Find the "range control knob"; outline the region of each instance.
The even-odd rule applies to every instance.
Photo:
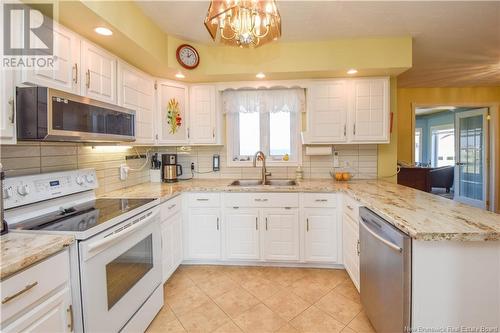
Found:
[[[13,191],[12,187],[7,187],[9,188],[5,188],[4,191],[3,195],[5,199],[7,199],[11,197],[12,197],[13,193]]]
[[[77,176],[76,179],[75,178],[77,184],[79,185],[83,185],[84,181],[82,177],[81,176]]]
[[[89,183],[93,183],[94,181],[94,176],[91,174],[89,174],[85,176],[86,181]]]
[[[29,194],[30,192],[30,188],[28,184],[23,184],[25,185],[19,185],[17,189],[18,194],[22,196],[25,196]]]

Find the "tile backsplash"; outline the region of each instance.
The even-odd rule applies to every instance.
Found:
[[[137,170],[145,163],[145,159],[138,159],[126,160],[126,156],[149,153],[160,153],[173,152],[177,153],[184,172],[183,178],[191,177],[190,165],[193,161],[195,165],[194,178],[222,178],[226,179],[249,178],[260,178],[260,168],[244,167],[226,167],[226,148],[222,146],[174,147],[151,147],[121,148],[93,147],[76,143],[38,143],[22,142],[12,146],[6,145],[0,146],[0,159],[8,177],[67,170],[82,168],[95,168],[98,176],[99,186],[98,194],[149,181],[149,164],[139,171],[130,171],[128,179],[124,181],[119,180],[119,166],[124,163]],[[355,179],[372,179],[377,177],[377,145],[340,145],[333,148],[339,152],[340,166],[338,170],[351,172]],[[304,173],[304,178],[331,178],[330,173],[333,169],[333,156],[307,156],[303,152],[302,165]],[[272,173],[272,178],[294,178],[296,167],[269,167],[268,171]],[[220,154],[220,172],[212,172],[212,158],[213,154]]]

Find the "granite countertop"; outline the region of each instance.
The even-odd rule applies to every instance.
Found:
[[[0,281],[60,251],[65,247],[73,243],[74,237],[70,235],[54,235],[23,232],[10,232],[0,237]]]
[[[165,201],[185,191],[194,192],[343,192],[358,200],[360,204],[369,208],[414,239],[430,241],[450,240],[459,241],[500,241],[500,215],[411,188],[385,181],[375,180],[338,182],[328,179],[306,180],[302,181],[296,186],[259,186],[245,187],[229,186],[231,179],[197,179],[199,180],[183,181],[174,184],[156,183],[146,183],[137,185],[108,193],[104,197],[148,198],[160,198]]]

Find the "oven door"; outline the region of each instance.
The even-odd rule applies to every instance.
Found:
[[[80,243],[80,267],[84,330],[88,332],[116,332],[121,329],[161,283],[161,233],[159,208],[155,207],[132,218],[98,235]]]

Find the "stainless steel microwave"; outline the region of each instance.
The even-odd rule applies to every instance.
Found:
[[[18,140],[55,141],[100,142],[108,142],[135,141],[135,111],[103,102],[45,87],[16,87],[16,104],[17,136]]]

